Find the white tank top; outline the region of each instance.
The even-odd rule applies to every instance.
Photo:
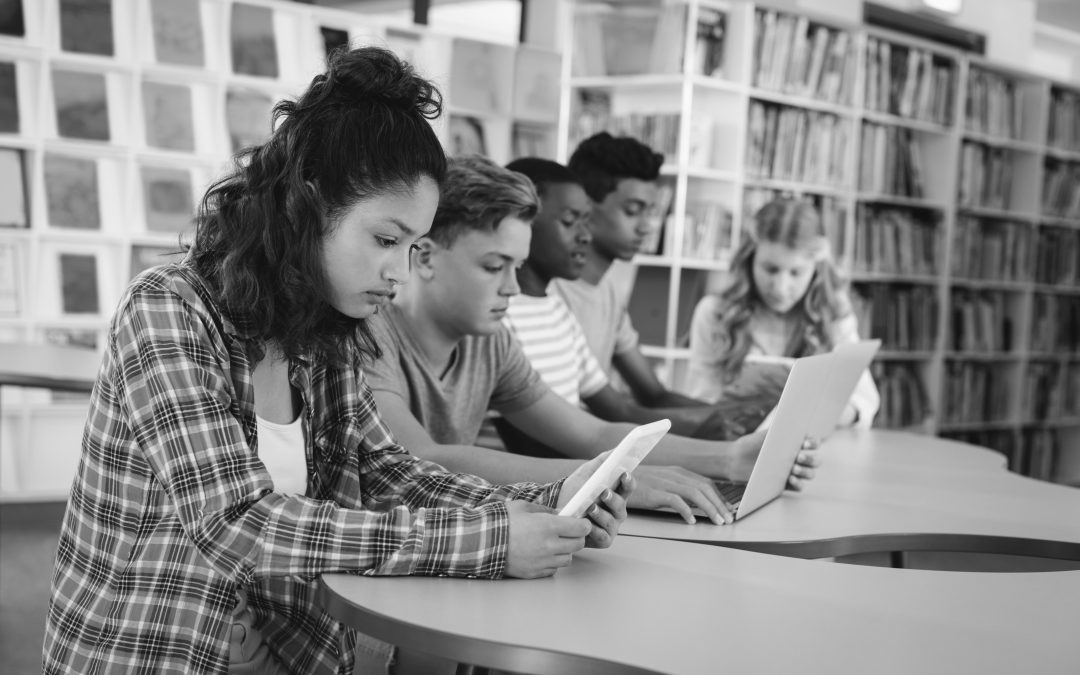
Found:
[[[258,442],[258,455],[270,474],[274,484],[274,491],[287,495],[305,495],[307,488],[307,470],[302,420],[304,411],[302,410],[293,422],[286,424],[274,423],[256,415]]]

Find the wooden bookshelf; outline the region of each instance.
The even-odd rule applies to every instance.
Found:
[[[658,138],[641,131],[651,118],[663,116],[663,147],[670,165],[663,175],[673,194],[654,247],[635,261],[638,273],[629,294],[632,317],[652,322],[642,334],[646,354],[671,386],[679,390],[686,372],[686,334],[690,313],[702,294],[717,287],[753,209],[777,192],[811,200],[824,213],[839,261],[852,282],[862,330],[886,342],[873,367],[883,399],[878,425],[946,435],[997,448],[1010,456],[1010,467],[1043,478],[1054,477],[1056,464],[1080,466],[1080,461],[1058,462],[1057,451],[1080,440],[1080,224],[1080,84],[1059,82],[910,36],[753,3],[687,0],[655,7],[635,5],[634,12],[669,16],[657,24],[682,25],[684,33],[651,33],[645,52],[656,53],[660,34],[688,64],[701,11],[724,14],[723,69],[709,76],[686,66],[658,73],[643,56],[640,71],[612,73],[589,70],[598,56],[579,57],[582,46],[618,42],[619,28],[604,36],[595,15],[613,11],[606,3],[578,2],[569,20],[572,75],[564,84],[565,117],[559,157],[566,158],[581,138],[601,130],[629,133],[650,144]],[[597,89],[612,115],[637,113],[638,128],[598,117],[576,127],[575,103]],[[728,213],[711,236],[699,230],[693,209],[705,199]],[[718,242],[708,264],[701,264],[698,241]],[[811,162],[824,154],[832,161],[826,166]]]
[[[324,66],[327,49],[340,43],[388,46],[440,85],[448,113],[434,123],[446,148],[452,148],[450,119],[469,116],[481,121],[485,152],[501,164],[523,154],[554,155],[558,130],[562,57],[557,51],[464,40],[419,26],[390,26],[357,12],[279,0],[112,0],[105,15],[81,18],[84,31],[73,31],[59,0],[22,0],[23,27],[0,33],[0,289],[0,340],[70,343],[104,349],[106,323],[130,278],[145,268],[165,261],[179,249],[179,237],[189,234],[192,211],[207,186],[227,168],[237,147],[259,141],[270,131],[270,107],[279,99],[299,94]],[[87,404],[47,393],[6,387],[0,395],[0,455],[18,452],[17,471],[0,471],[0,500],[66,495],[78,453]],[[101,29],[91,36],[86,21]]]

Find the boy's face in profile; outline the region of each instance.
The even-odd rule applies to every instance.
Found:
[[[501,221],[493,231],[466,230],[448,247],[433,245],[430,264],[434,273],[424,287],[426,293],[434,294],[429,305],[440,315],[441,323],[451,327],[460,335],[488,334],[495,331],[506,313],[510,298],[520,292],[515,272],[528,256],[532,228],[530,223],[509,215]]]
[[[593,237],[593,245],[601,253],[613,259],[630,260],[636,253],[653,226],[654,213],[658,196],[658,187],[655,181],[643,181],[632,177],[618,180],[615,190],[610,193],[599,203],[594,202],[590,219],[590,230]]]
[[[587,249],[592,237],[588,229],[588,220],[591,207],[590,202],[582,186],[572,183],[550,183],[543,186],[540,209],[535,221],[529,255],[529,265],[549,278],[578,279],[586,262]]]

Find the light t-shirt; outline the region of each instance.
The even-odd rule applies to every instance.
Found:
[[[256,415],[256,423],[258,442],[258,455],[273,480],[275,492],[287,495],[306,495],[308,474],[306,462],[305,443],[302,422],[304,412],[302,409],[296,420],[286,424],[275,423]]]
[[[700,300],[694,310],[690,330],[690,359],[687,376],[687,388],[690,396],[712,403],[720,399],[725,389],[719,362],[722,347],[717,333],[719,322],[717,317],[721,299],[715,295],[707,295]],[[869,427],[880,406],[880,395],[869,372],[864,372],[857,384],[849,403],[858,411],[857,427]],[[762,345],[783,344],[786,336],[777,336],[763,333],[766,329],[761,324],[751,320],[749,327],[751,334],[751,346],[746,358],[747,363],[760,362],[776,363],[783,360],[792,361],[788,354],[764,352]],[[827,330],[827,336],[832,346],[860,341],[855,314],[851,313],[834,322]]]
[[[466,336],[455,348],[449,365],[442,374],[433,368],[405,324],[399,308],[391,304],[385,306],[368,323],[383,354],[381,358],[365,363],[365,376],[372,390],[391,392],[401,396],[414,416],[437,444],[475,445],[487,410],[492,409],[505,413],[524,409],[538,400],[549,390],[530,365],[517,342],[504,326],[491,335]]]
[[[639,337],[631,323],[626,304],[610,273],[603,276],[597,286],[581,280],[554,279],[548,289],[561,296],[581,326],[590,349],[605,373],[610,379],[612,372],[614,355],[627,352],[638,347]]]
[[[518,295],[511,298],[508,311],[503,322],[518,341],[529,362],[552,391],[575,406],[581,406],[582,400],[591,397],[608,385],[608,379],[590,350],[580,325],[560,296],[552,294],[542,297]]]

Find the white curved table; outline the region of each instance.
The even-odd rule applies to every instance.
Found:
[[[883,551],[943,551],[1011,554],[1080,561],[1080,490],[1028,478],[1006,471],[1004,456],[993,451],[935,437],[877,430],[845,430],[836,432],[821,448],[823,464],[802,493],[785,492],[781,497],[732,525],[719,527],[700,519],[697,525],[688,525],[676,516],[634,511],[621,528],[621,534],[707,543],[777,554],[811,558]]]
[[[923,571],[834,564],[659,539],[620,537],[610,550],[586,550],[553,578],[532,581],[324,575],[319,590],[326,610],[343,622],[391,643],[465,663],[530,673],[666,673],[688,675],[724,673],[810,673],[863,672],[903,674],[933,672],[1012,675],[1018,672],[1075,673],[1080,660],[1080,644],[1075,637],[1080,618],[1080,571],[1020,574]]]

